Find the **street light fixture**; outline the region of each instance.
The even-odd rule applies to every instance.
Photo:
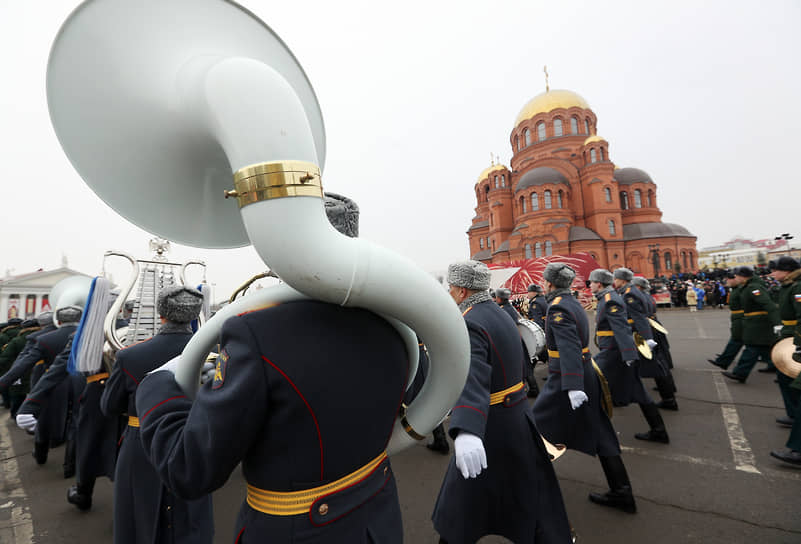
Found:
[[[650,252],[652,252],[651,256],[654,269],[654,276],[655,278],[659,276],[659,253],[658,255],[659,243],[655,244],[649,244],[648,247]]]
[[[784,240],[786,247],[786,249],[790,250],[789,244],[789,240],[793,239],[795,237],[788,233],[784,233],[780,235],[775,237],[774,240],[777,241]]]

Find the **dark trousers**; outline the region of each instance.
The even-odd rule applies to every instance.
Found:
[[[796,451],[801,451],[801,402],[797,402],[794,417],[794,422],[786,446],[790,449]],[[790,388],[798,394],[799,390]]]
[[[791,418],[796,417],[797,411],[799,407],[799,401],[801,398],[801,392],[797,389],[789,387],[789,384],[794,380],[780,372],[777,372],[777,378],[779,385],[787,416]]]
[[[727,369],[734,360],[741,349],[743,345],[742,341],[734,339],[730,337],[728,342],[725,347],[723,352],[716,358],[716,364],[722,368]]]
[[[770,361],[770,346],[764,346],[746,345],[744,350],[737,363],[731,372],[740,377],[746,378],[749,374],[760,358],[764,361]]]

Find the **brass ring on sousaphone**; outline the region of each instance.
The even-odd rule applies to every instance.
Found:
[[[792,358],[795,350],[795,345],[792,337],[787,337],[775,343],[771,351],[771,359],[778,370],[783,374],[792,379],[796,379],[801,371],[801,363]]]
[[[64,22],[51,49],[47,72],[47,97],[52,126],[68,158],[89,187],[122,216],[153,234],[189,246],[222,249],[252,244],[263,261],[286,283],[242,297],[219,312],[198,330],[184,350],[175,373],[178,384],[193,398],[201,368],[229,310],[245,311],[282,300],[310,299],[369,310],[391,321],[406,343],[412,372],[418,352],[416,332],[430,352],[430,372],[417,397],[409,406],[403,424],[398,416],[387,450],[390,454],[411,445],[437,425],[457,401],[469,373],[470,347],[466,326],[457,306],[434,278],[407,259],[367,241],[345,237],[331,226],[325,213],[321,180],[326,154],[325,130],[319,103],[303,68],[282,40],[257,16],[233,2],[224,0],[86,0]]]

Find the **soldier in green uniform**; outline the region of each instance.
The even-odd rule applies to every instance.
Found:
[[[780,335],[782,338],[793,337],[795,346],[794,359],[801,361],[801,264],[790,257],[784,256],[771,263],[771,276],[781,283],[778,300],[781,323]],[[786,443],[787,449],[783,451],[775,450],[771,452],[772,456],[786,462],[797,465],[801,465],[801,401],[801,391],[791,386],[793,379],[777,371],[777,377],[788,417],[777,418],[778,423],[792,427],[790,437]]]
[[[0,375],[5,374],[11,367],[13,363],[26,345],[28,335],[41,329],[40,322],[34,319],[22,322],[18,334],[7,343],[0,353]],[[27,380],[21,378],[9,387],[7,392],[10,401],[11,417],[15,419],[18,408],[22,403],[27,392]]]
[[[753,268],[749,266],[742,266],[735,269],[735,275],[742,285],[740,296],[743,313],[743,342],[745,348],[739,360],[731,372],[727,370],[721,372],[726,377],[744,384],[759,358],[770,361],[770,349],[776,338],[773,327],[779,323],[779,316],[777,307],[769,295],[767,287],[759,277],[755,276]]]
[[[744,312],[742,308],[741,297],[742,286],[739,279],[732,271],[727,274],[727,285],[730,289],[728,305],[730,309],[730,337],[722,353],[716,355],[715,359],[708,359],[708,362],[725,370],[730,366],[743,346],[742,338],[743,316]]]

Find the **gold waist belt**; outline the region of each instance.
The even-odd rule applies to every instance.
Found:
[[[743,314],[746,316],[753,316],[768,315],[768,312],[766,311],[755,311],[757,312],[751,312]]]
[[[560,357],[560,354],[558,350],[548,350],[548,356],[551,357]],[[589,353],[590,349],[586,347],[582,349],[582,353]]]
[[[522,381],[504,390],[494,393],[490,394],[490,405],[495,405],[503,403],[506,396],[509,394],[522,390],[524,388],[524,384]]]
[[[740,314],[744,313],[744,310],[731,310],[731,313],[734,314]]]
[[[99,381],[105,379],[109,377],[109,373],[107,372],[104,372],[93,375],[87,377],[86,380],[87,383],[91,383]]]
[[[796,320],[782,320],[782,324],[786,326],[793,326],[797,325],[798,321]]]
[[[288,516],[308,513],[314,501],[321,497],[337,492],[350,486],[366,477],[382,462],[387,458],[386,452],[382,452],[379,456],[355,471],[335,481],[325,485],[305,490],[292,492],[278,492],[261,489],[251,485],[247,484],[247,503],[254,509],[267,514],[281,516]]]
[[[632,319],[627,319],[627,321],[629,324],[633,324],[634,322],[634,320]]]
[[[596,331],[596,335],[599,336],[614,336],[614,332],[611,330],[602,330],[600,331]]]
[[[36,362],[34,366],[38,366],[44,364],[44,360],[40,360]]]
[[[140,421],[138,417],[133,416],[129,416],[128,419],[128,426],[135,427],[140,427]]]

